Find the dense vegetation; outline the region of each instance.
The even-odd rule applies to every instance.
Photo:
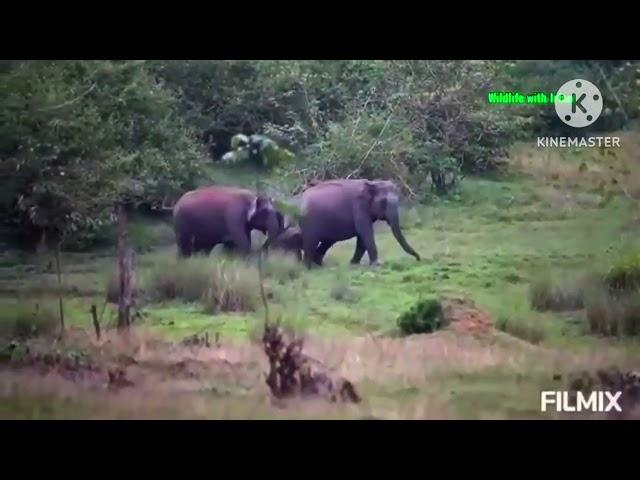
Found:
[[[556,412],[540,412],[540,391],[563,389],[573,374],[615,365],[622,372],[637,369],[640,359],[640,132],[635,124],[639,107],[638,62],[368,61],[6,61],[0,62],[0,214],[0,418],[548,418]],[[392,178],[412,201],[402,205],[401,226],[422,260],[407,257],[384,224],[375,233],[383,264],[350,266],[355,240],[336,243],[322,268],[307,270],[294,258],[272,253],[260,264],[215,250],[208,258],[177,259],[172,223],[155,212],[192,186],[214,182],[255,186],[253,162],[228,162],[230,150],[241,136],[272,139],[294,155],[265,163],[259,173],[264,186],[284,200],[311,179],[351,176]],[[354,382],[365,403],[348,406],[268,402],[264,368],[263,329],[265,315],[304,340],[305,353]],[[538,148],[535,135],[577,135],[559,122],[552,106],[488,105],[487,91],[551,91],[576,76],[590,79],[604,91],[605,113],[586,134],[609,131],[621,138],[621,148]],[[118,260],[111,248],[115,243],[113,210],[118,203],[128,208],[128,238],[135,252],[132,327],[124,337],[117,334],[121,280]],[[32,248],[41,238],[62,249],[54,256]]]
[[[45,231],[49,240],[64,239],[66,248],[89,247],[104,239],[113,220],[112,209],[115,201],[149,209],[206,179],[215,182],[221,156],[230,149],[230,140],[236,133],[263,133],[294,153],[297,160],[286,167],[288,176],[300,183],[306,180],[353,176],[394,178],[409,196],[421,200],[433,194],[446,195],[464,175],[497,169],[510,143],[533,131],[562,131],[552,108],[490,106],[485,97],[490,90],[549,91],[556,89],[567,79],[584,76],[612,89],[600,127],[619,128],[638,115],[637,62],[507,61],[24,61],[3,61],[0,67],[0,174],[4,185],[0,192],[0,210],[7,231],[35,243]]]

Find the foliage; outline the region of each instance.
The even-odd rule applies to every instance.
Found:
[[[585,281],[581,278],[553,278],[550,276],[546,276],[539,279],[532,284],[530,291],[530,301],[532,308],[541,311],[547,311],[551,310],[555,311],[576,310],[583,308]]]
[[[250,267],[232,259],[223,258],[195,256],[184,259],[179,259],[165,256],[156,260],[144,282],[144,289],[154,301],[179,300],[189,302],[200,302],[204,307],[207,313],[254,310],[258,304],[258,289],[256,283],[255,273]]]
[[[236,164],[240,162],[249,162],[254,167],[262,171],[273,171],[281,168],[291,161],[294,157],[292,153],[286,149],[281,147],[275,142],[269,138],[263,135],[252,135],[248,136],[241,134],[232,136],[231,143],[232,150],[223,155],[222,160],[226,163]]]
[[[497,329],[513,336],[534,344],[539,344],[545,337],[545,331],[542,326],[533,322],[520,320],[504,316],[497,318],[496,325]]]
[[[640,335],[640,297],[636,294],[621,294],[613,295],[608,291],[604,289],[595,292],[586,299],[586,323],[588,331],[593,334],[598,334],[606,336],[635,336]]]
[[[356,97],[346,109],[347,116],[344,122],[330,125],[323,139],[309,147],[310,160],[305,167],[309,176],[323,178],[345,176],[396,178],[407,193],[415,197],[423,196],[427,184],[436,194],[446,194],[453,188],[463,172],[480,172],[495,169],[506,152],[520,123],[510,121],[499,111],[487,106],[485,94],[492,80],[499,72],[500,62],[422,61],[385,62],[381,87],[371,89],[365,98]]]
[[[640,63],[636,61],[618,60],[614,61],[606,60],[529,60],[521,61],[507,62],[504,75],[495,90],[516,91],[524,93],[555,92],[567,81],[577,78],[584,78],[596,84],[603,93],[604,108],[601,117],[593,125],[581,130],[580,134],[591,134],[597,131],[609,131],[622,128],[629,120],[637,118],[640,111],[640,90],[637,85],[640,78]],[[539,106],[526,105],[509,107],[513,116],[528,120],[534,132],[543,135],[559,135],[568,134],[575,135],[576,131],[562,122],[557,116],[553,104]]]
[[[640,253],[632,253],[619,258],[612,266],[607,273],[605,277],[605,281],[609,288],[614,291],[624,291],[631,292],[640,290]]]
[[[255,311],[259,304],[259,290],[256,272],[245,265],[235,262],[224,261],[217,262],[210,275],[203,301],[207,313],[215,314],[222,312],[236,312]]]
[[[111,220],[111,207],[115,201],[158,203],[168,192],[180,190],[194,183],[199,163],[198,148],[175,111],[173,96],[153,79],[141,61],[18,61],[0,73],[0,149],[2,177],[6,179],[0,208],[10,219],[14,228],[24,231],[44,230],[50,233],[49,238],[72,237],[79,233],[86,236],[97,235]]]
[[[154,301],[180,300],[190,302],[200,301],[206,292],[212,265],[201,257],[196,256],[186,259],[179,260],[168,256],[164,256],[155,260],[144,282],[145,289]]]
[[[424,298],[415,303],[410,309],[399,317],[397,322],[398,326],[403,334],[407,335],[425,333],[430,333],[445,327],[445,320],[441,303],[437,298]]]
[[[9,338],[22,339],[35,336],[51,334],[57,331],[59,327],[59,314],[55,309],[44,306],[38,305],[17,304],[12,308],[3,308],[0,319],[0,336]]]
[[[36,242],[44,229],[50,242],[64,237],[66,248],[89,248],[112,236],[112,203],[123,201],[149,209],[193,186],[225,178],[216,165],[205,166],[202,161],[204,150],[216,162],[232,149],[231,140],[237,134],[266,136],[271,153],[293,152],[293,156],[274,155],[278,169],[272,176],[304,183],[308,180],[341,177],[381,177],[395,180],[408,195],[419,200],[434,194],[445,195],[455,188],[464,176],[498,169],[510,144],[533,133],[565,131],[551,105],[545,107],[488,105],[487,94],[490,90],[552,91],[571,78],[586,77],[601,87],[606,109],[594,129],[618,128],[637,118],[640,105],[639,70],[637,61],[467,61],[307,60],[275,61],[271,60],[53,61],[14,60],[0,63],[0,173],[5,185],[0,191],[0,212],[14,232]]]

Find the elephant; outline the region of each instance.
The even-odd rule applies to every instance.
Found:
[[[305,264],[310,267],[314,264],[321,265],[325,254],[336,242],[357,238],[356,248],[350,264],[359,264],[366,250],[371,265],[379,264],[377,248],[375,242],[373,224],[380,219],[387,222],[394,236],[404,251],[420,261],[420,256],[407,242],[400,228],[398,209],[398,204],[400,195],[398,187],[392,181],[384,180],[352,179],[339,179],[329,181],[319,182],[303,191],[301,197],[301,216],[300,223]]]
[[[251,254],[251,230],[257,230],[267,235],[268,239],[274,239],[284,230],[283,215],[276,209],[271,198],[259,195],[246,189],[224,186],[208,186],[187,192],[178,201],[173,208],[174,226],[179,257],[188,257],[195,253],[209,254],[216,245],[223,244],[229,251],[238,251],[245,255]]]
[[[268,240],[265,244],[265,247],[288,254],[293,254],[298,261],[303,261],[302,252],[302,235],[300,227],[292,225],[288,225],[272,242]]]

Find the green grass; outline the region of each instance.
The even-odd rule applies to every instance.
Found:
[[[637,304],[631,302],[622,313],[610,305],[612,297],[589,296],[583,310],[575,300],[578,279],[586,272],[605,275],[617,287],[636,286],[637,258],[625,254],[638,251],[638,207],[621,194],[603,202],[601,194],[518,175],[500,179],[466,178],[458,192],[448,199],[402,209],[401,220],[407,239],[423,259],[419,263],[402,251],[385,224],[376,224],[376,242],[383,265],[371,268],[365,255],[360,266],[349,266],[356,240],[338,243],[326,254],[324,267],[308,271],[290,259],[274,256],[265,266],[270,319],[279,319],[284,326],[325,339],[361,338],[367,334],[398,335],[397,319],[421,298],[467,297],[492,316],[499,331],[488,342],[515,342],[512,336],[539,347],[577,354],[587,352],[607,352],[637,361],[640,344],[638,338],[602,335],[608,327],[598,322],[614,314],[636,325]],[[169,223],[135,219],[130,230],[138,255],[137,262],[144,316],[136,323],[177,342],[196,333],[242,342],[254,339],[265,317],[257,289],[255,264],[226,259],[217,248],[209,259],[195,259],[177,264]],[[372,415],[409,417],[422,415],[467,418],[539,418],[539,389],[549,385],[549,369],[534,362],[525,368],[510,365],[462,371],[454,366],[411,383],[363,380],[360,385],[373,405]],[[5,327],[37,304],[57,312],[57,278],[44,259],[18,252],[5,252],[0,260],[0,321]],[[113,248],[100,252],[63,254],[64,285],[62,289],[67,325],[91,329],[90,305],[102,310],[108,279],[114,267]],[[230,172],[220,172],[218,180],[253,187],[255,178],[251,172]],[[235,292],[234,298],[248,298],[251,309],[227,302],[226,292]],[[108,305],[102,321],[105,326],[115,325],[116,310]],[[29,416],[18,407],[7,405],[0,416]],[[35,416],[58,416],[64,413],[40,409]],[[216,286],[214,298],[206,298],[213,281]],[[599,308],[604,308],[606,316],[590,317]],[[424,414],[420,411],[426,400],[434,399]],[[448,405],[447,412],[440,411],[439,400]],[[70,406],[58,405],[62,412]],[[275,414],[260,412],[259,417]]]
[[[566,337],[566,325],[560,312],[538,312],[530,306],[531,285],[546,272],[584,268],[606,268],[633,232],[624,233],[623,228],[630,218],[629,203],[620,197],[604,207],[585,208],[562,220],[546,218],[548,207],[535,198],[535,184],[520,180],[503,181],[467,179],[456,199],[413,209],[405,236],[423,258],[419,263],[401,251],[385,224],[376,224],[376,239],[383,266],[370,268],[366,254],[360,266],[348,265],[356,241],[338,243],[328,252],[325,267],[308,271],[289,259],[275,258],[267,268],[266,282],[272,309],[292,317],[308,331],[332,335],[369,332],[388,333],[395,330],[398,316],[411,307],[419,296],[469,296],[496,318],[507,319],[514,331],[541,330],[545,341]],[[138,255],[139,277],[148,294],[160,290],[160,279],[173,277],[172,286],[178,285],[185,295],[173,295],[186,302],[167,309],[156,302],[172,296],[161,293],[145,310],[165,317],[176,315],[175,323],[161,325],[165,332],[196,333],[208,320],[223,332],[241,336],[250,329],[237,326],[238,321],[259,320],[263,313],[259,305],[253,311],[226,316],[194,305],[207,289],[205,265],[219,265],[223,256],[216,250],[208,261],[193,261],[176,283],[175,247],[171,245]],[[102,305],[109,271],[114,267],[113,258],[88,254],[64,254],[63,259],[65,293],[71,316],[80,315],[80,324],[86,324],[91,303]],[[30,299],[43,298],[55,299],[55,273],[43,273],[31,258],[31,264],[6,265],[0,269],[0,295],[4,286],[7,298],[18,294]],[[538,221],[504,222],[500,216],[523,210],[540,212]],[[239,287],[253,297],[255,284],[248,280]],[[490,207],[497,207],[501,213],[489,214]],[[244,276],[251,277],[251,265]]]
[[[490,419],[495,418],[518,419],[547,419],[551,418],[549,414],[540,411],[540,391],[548,389],[553,390],[560,388],[553,381],[548,371],[540,371],[533,369],[525,371],[503,368],[493,368],[478,372],[446,376],[438,387],[448,392],[451,403],[458,418],[467,419]]]
[[[1,311],[0,309],[0,338],[11,339],[17,338],[20,339],[37,336],[50,336],[60,331],[60,321],[59,310],[50,302],[42,304],[38,303],[31,305],[27,303],[19,302],[4,303]]]

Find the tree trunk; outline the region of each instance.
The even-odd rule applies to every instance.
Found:
[[[130,323],[134,278],[134,253],[132,248],[128,245],[127,226],[126,214],[123,206],[119,204],[117,207],[118,229],[118,254],[119,276],[119,286],[118,317],[117,326],[119,331],[128,330]]]
[[[56,269],[58,284],[59,306],[60,322],[61,330],[60,334],[63,338],[65,331],[65,324],[63,302],[63,296],[62,279],[60,261],[60,244],[58,243],[55,253],[55,257]]]
[[[97,339],[99,341],[101,340],[101,336],[100,325],[98,319],[97,312],[97,308],[95,304],[92,304],[91,308],[91,312],[93,324]]]

